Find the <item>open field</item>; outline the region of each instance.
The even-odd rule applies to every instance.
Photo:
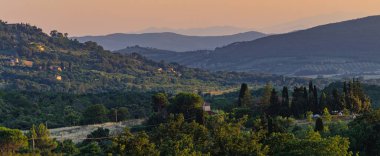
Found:
[[[144,119],[133,119],[131,120],[119,122],[111,122],[100,124],[88,125],[78,126],[66,127],[51,129],[49,129],[51,133],[51,138],[53,138],[59,141],[67,140],[71,140],[75,143],[78,143],[86,139],[87,135],[99,128],[105,128],[110,130],[110,134],[113,135],[122,132],[125,127],[130,127],[138,125],[140,125],[146,120]],[[25,134],[29,131],[24,131]]]

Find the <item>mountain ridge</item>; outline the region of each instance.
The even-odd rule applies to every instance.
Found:
[[[172,56],[159,55],[145,52],[143,55],[154,60],[165,60],[169,62],[175,62],[192,67],[214,70],[235,71],[259,71],[277,74],[292,75],[315,75],[346,74],[366,72],[377,73],[380,66],[380,53],[378,52],[380,48],[380,16],[368,16],[370,17],[361,18],[318,26],[308,29],[282,34],[276,34],[250,41],[237,42],[221,47],[217,48],[213,51],[199,52],[189,52]],[[180,58],[190,58],[186,60]],[[358,66],[354,68],[351,66]]]
[[[195,36],[185,35],[169,32],[152,33],[132,34],[117,33],[100,36],[93,36],[73,37],[71,38],[76,39],[81,42],[92,41],[96,42],[104,47],[109,50],[117,50],[122,49],[126,47],[138,45],[142,47],[149,47],[180,52],[188,51],[203,50],[212,50],[218,47],[222,46],[227,45],[234,42],[241,41],[254,40],[258,38],[266,36],[267,35],[262,33],[253,31],[241,33],[231,35],[217,36]]]

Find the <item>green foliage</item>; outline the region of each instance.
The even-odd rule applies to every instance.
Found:
[[[169,105],[169,103],[167,95],[164,93],[158,93],[152,96],[153,111],[154,110],[156,112],[160,112]]]
[[[359,80],[355,79],[351,81],[342,83],[333,83],[324,89],[327,92],[332,92],[332,98],[330,101],[329,109],[333,111],[341,111],[346,108],[347,109],[354,113],[361,113],[365,112],[370,111],[371,107],[371,101],[369,97],[365,92],[365,90]],[[377,95],[372,95],[371,98],[377,98]],[[341,91],[336,88],[341,87],[343,87],[342,91]],[[369,88],[373,88],[371,87],[366,87]],[[369,89],[367,90],[371,90],[373,89]]]
[[[241,107],[251,107],[252,105],[253,100],[252,97],[250,90],[248,89],[248,85],[245,83],[244,82],[241,86],[241,87],[238,99],[238,106]]]
[[[270,97],[270,104],[267,112],[269,112],[267,113],[273,116],[281,114],[282,108],[282,104],[279,100],[279,95],[278,97],[277,93],[275,89],[272,89]]]
[[[98,143],[96,142],[89,142],[91,143],[87,144],[84,146],[80,148],[80,153],[84,155],[100,155],[102,154],[102,150]]]
[[[159,145],[158,147],[160,150],[162,155],[187,155],[196,154],[201,152],[205,152],[210,150],[210,142],[208,134],[206,127],[195,122],[194,121],[189,123],[185,121],[184,116],[181,114],[176,116],[170,115],[167,124],[161,124],[158,128],[154,130],[153,136],[155,144]]]
[[[45,154],[50,154],[52,150],[56,148],[57,147],[57,143],[51,138],[50,137],[50,133],[46,126],[43,124],[39,124],[37,127],[33,125],[29,132],[29,138],[30,142],[29,145],[30,145],[32,150],[37,150],[42,153]]]
[[[108,110],[104,105],[100,104],[97,104],[95,105],[90,106],[84,111],[83,116],[84,123],[89,124],[102,123],[108,121],[108,116],[107,118]]]
[[[348,134],[349,137],[351,142],[351,148],[352,148],[354,152],[360,152],[361,155],[378,155],[380,152],[380,132],[379,134],[380,126],[380,110],[376,110],[369,113],[363,114],[363,115],[356,118],[353,122],[349,123]]]
[[[307,111],[306,114],[306,118],[308,122],[312,122],[313,120],[313,112],[309,111]]]
[[[147,134],[143,132],[135,135],[131,134],[127,128],[123,133],[114,139],[114,146],[113,148],[115,153],[122,155],[129,155],[142,156],[149,155],[156,156],[160,155],[160,152],[156,149],[155,144],[151,143]]]
[[[315,131],[322,132],[324,131],[324,126],[323,122],[321,118],[317,118],[315,125]]]
[[[292,97],[293,96],[291,104],[291,110],[292,114],[296,117],[300,117],[304,115],[304,114],[307,110],[308,98],[307,91],[305,87],[295,87],[293,93]]]
[[[285,133],[273,133],[267,141],[271,148],[271,155],[284,155],[301,156],[305,155],[326,156],[334,156],[338,155],[343,156],[347,156],[352,155],[352,152],[349,152],[348,147],[349,149],[349,141],[347,138],[343,138],[339,136],[325,138],[321,138],[318,132],[310,131],[306,138],[296,138],[294,135]]]
[[[75,144],[70,140],[65,140],[62,142],[58,143],[58,145],[56,149],[53,151],[56,153],[61,153],[65,155],[76,155],[80,153],[79,148],[77,148]]]
[[[83,114],[86,108],[93,105],[101,103],[108,109],[117,109],[119,121],[131,118],[142,118],[150,116],[152,110],[150,102],[150,99],[153,94],[152,92],[114,92],[94,94],[74,94],[62,93],[40,92],[7,91],[6,91],[0,89],[0,124],[11,128],[30,129],[31,125],[37,123],[48,123],[49,128],[54,128],[68,126],[74,126],[84,124],[79,121],[83,121]],[[115,116],[108,114],[111,121],[115,121]]]
[[[272,84],[268,83],[264,86],[264,91],[263,95],[260,100],[261,104],[264,108],[269,106],[270,104],[271,95],[273,88]]]
[[[295,121],[295,119],[294,118],[286,117],[276,116],[278,117],[273,118],[273,132],[279,132],[284,133],[290,131],[290,128],[294,125]]]
[[[16,129],[11,129],[3,127],[0,127],[0,153],[12,153],[23,147],[27,146],[27,137],[23,135],[21,131]]]
[[[203,122],[203,113],[202,106],[204,102],[202,98],[198,95],[193,93],[179,93],[174,97],[173,102],[171,105],[170,111],[169,112],[171,113],[178,114],[182,113],[184,116],[186,120],[195,120],[199,122]]]
[[[326,108],[324,108],[323,113],[323,119],[328,122],[331,122],[332,118],[330,113],[328,109]]]
[[[71,106],[66,106],[64,109],[64,121],[65,125],[74,126],[79,124],[81,118],[81,114],[77,111]]]

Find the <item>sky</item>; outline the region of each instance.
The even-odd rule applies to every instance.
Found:
[[[231,26],[244,29],[263,31],[267,33],[281,33],[309,27],[316,25],[372,15],[380,14],[380,0],[0,0],[0,19],[9,23],[28,23],[43,28],[45,31],[56,30],[69,33],[70,36],[95,35],[117,33],[140,32],[148,28],[166,28],[178,29],[201,28],[219,26]]]

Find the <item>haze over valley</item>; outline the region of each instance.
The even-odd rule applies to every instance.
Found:
[[[116,51],[122,53],[139,53],[146,57],[157,61],[164,60],[167,62],[175,62],[192,67],[207,69],[211,70],[263,72],[291,76],[307,76],[311,77],[322,76],[337,76],[344,77],[370,75],[374,78],[379,74],[380,65],[378,61],[380,56],[377,53],[380,43],[380,36],[379,32],[380,22],[380,16],[372,16],[368,17],[341,22],[323,25],[312,28],[284,34],[271,35],[267,37],[260,38],[252,41],[238,42],[225,46],[216,48],[215,50],[186,52],[185,53],[163,52],[152,48],[132,47]]]

